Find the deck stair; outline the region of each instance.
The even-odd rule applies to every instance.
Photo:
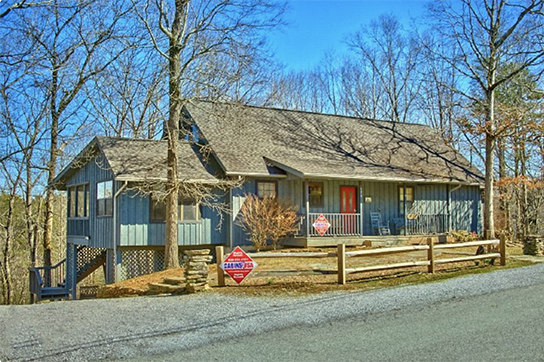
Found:
[[[84,279],[97,269],[102,266],[106,263],[106,250],[97,248],[91,248],[84,246],[78,246],[77,249],[77,279],[76,279],[78,283]]]
[[[29,274],[30,292],[36,296],[36,301],[47,300],[56,300],[69,299],[70,293],[65,285],[64,278],[65,277],[64,273],[66,260],[65,259],[52,266],[33,267],[29,269]]]
[[[72,292],[66,285],[65,278],[66,258],[52,266],[45,266],[29,268],[29,272],[30,292],[36,296],[36,301],[69,299]],[[106,264],[106,249],[92,248],[85,246],[78,246],[76,250],[77,254],[77,275],[76,279],[78,283],[84,279],[97,269]]]

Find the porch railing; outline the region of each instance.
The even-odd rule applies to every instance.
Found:
[[[448,232],[449,226],[449,219],[447,214],[417,214],[411,219],[407,219],[406,230],[407,235],[427,235],[444,233]]]
[[[302,220],[300,234],[305,236],[307,228],[309,232],[309,236],[320,236],[319,232],[312,226],[314,224],[321,214],[326,218],[330,225],[330,226],[323,236],[355,236],[362,235],[361,222],[361,214],[357,213],[355,214],[341,213],[308,213],[308,220]],[[307,226],[306,222],[310,223]]]

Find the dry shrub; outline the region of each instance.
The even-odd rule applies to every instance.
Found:
[[[289,234],[297,231],[298,219],[295,207],[279,201],[277,198],[266,196],[262,199],[252,194],[248,194],[240,212],[241,217],[237,223],[250,234],[250,240],[255,247],[257,251],[266,246],[268,240],[270,240],[275,250],[278,246],[279,240]]]

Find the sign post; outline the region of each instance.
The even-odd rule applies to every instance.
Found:
[[[250,258],[238,245],[221,264],[220,266],[238,285],[257,267],[257,263]]]

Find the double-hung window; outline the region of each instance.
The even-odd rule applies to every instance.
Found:
[[[113,216],[113,183],[110,179],[110,181],[106,181],[97,183],[97,197],[96,195],[97,203],[97,216]]]

